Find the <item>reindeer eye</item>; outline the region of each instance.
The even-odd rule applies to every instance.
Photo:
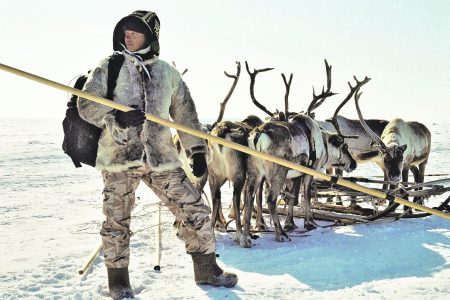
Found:
[[[348,145],[346,144],[344,144],[343,147],[344,150],[347,150],[348,149]]]

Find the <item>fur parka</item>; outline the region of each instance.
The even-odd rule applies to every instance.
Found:
[[[151,169],[157,171],[171,170],[182,166],[172,140],[172,135],[169,128],[146,120],[143,126],[123,128],[115,121],[114,110],[108,107],[80,97],[78,101],[78,108],[80,116],[86,121],[103,129],[98,145],[96,164],[97,169],[112,172],[118,172],[125,171],[131,168],[137,168],[145,164],[144,159]],[[118,76],[116,88],[113,93],[113,101],[129,106],[137,105],[139,109],[165,119],[171,118],[176,122],[195,129],[200,130],[201,128],[193,101],[188,88],[177,70],[157,57],[144,61],[148,74],[143,68],[142,64],[138,62],[136,57],[123,52],[125,59]],[[104,59],[89,75],[83,90],[100,97],[105,97],[107,93],[108,59]],[[189,159],[195,153],[206,153],[206,140],[181,132],[177,132]]]

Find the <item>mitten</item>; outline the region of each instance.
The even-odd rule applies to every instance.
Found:
[[[205,155],[204,153],[196,153],[192,155],[191,160],[192,158],[192,162],[191,166],[194,176],[199,177],[203,176],[205,173],[207,169],[207,164],[206,160]]]
[[[143,124],[146,118],[145,117],[145,113],[139,109],[138,110],[137,105],[130,106],[136,109],[126,112],[125,112],[117,110],[115,113],[115,117],[120,126],[124,128],[130,127],[133,126],[138,126]]]

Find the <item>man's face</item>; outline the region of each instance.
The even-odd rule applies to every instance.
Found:
[[[125,36],[125,45],[129,51],[133,52],[136,51],[140,50],[144,46],[145,40],[145,36],[144,34],[129,30],[125,30],[124,32]]]

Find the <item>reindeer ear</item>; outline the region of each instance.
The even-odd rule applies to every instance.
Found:
[[[376,151],[381,151],[381,153],[386,153],[386,150],[376,142],[375,141],[371,141],[370,143],[370,147],[379,149]]]
[[[399,148],[403,153],[407,148],[407,144],[405,144],[401,146]]]
[[[362,160],[365,160],[373,158],[377,156],[378,156],[379,153],[378,150],[371,150],[373,151],[364,152],[359,154],[359,158]]]

